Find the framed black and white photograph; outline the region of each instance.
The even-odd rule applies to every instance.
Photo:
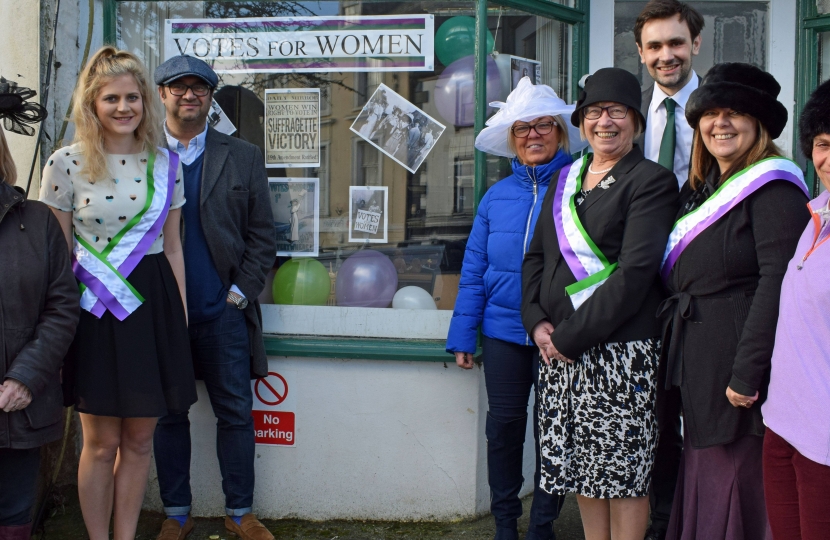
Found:
[[[378,149],[410,172],[415,173],[430,152],[445,129],[443,125],[385,85],[381,83],[361,111],[349,129]]]
[[[541,62],[516,56],[510,56],[511,91],[515,89],[521,79],[526,76],[530,78],[531,81],[534,85],[541,84]]]
[[[388,186],[349,186],[349,242],[388,243]]]
[[[269,178],[271,204],[277,241],[277,256],[319,256],[319,178]]]

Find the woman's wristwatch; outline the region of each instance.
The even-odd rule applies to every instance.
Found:
[[[228,302],[233,303],[237,308],[241,310],[245,309],[248,305],[248,299],[232,291],[229,291],[227,297]]]

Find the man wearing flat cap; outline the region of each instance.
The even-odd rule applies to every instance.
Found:
[[[267,361],[262,338],[260,309],[256,299],[264,287],[265,276],[272,267],[277,252],[267,177],[261,152],[256,146],[221,133],[208,126],[207,120],[218,78],[208,64],[196,58],[183,55],[168,60],[156,68],[154,76],[166,112],[165,131],[169,149],[179,154],[183,168],[187,203],[183,208],[184,252],[189,330],[194,367],[198,377],[203,379],[217,422],[217,451],[226,503],[225,528],[245,540],[273,540],[272,536],[252,512],[254,484],[254,441],[251,378],[267,376]],[[167,517],[158,536],[159,540],[181,540],[192,532],[190,476],[191,443],[188,413],[163,416],[156,427],[154,446],[161,497]]]

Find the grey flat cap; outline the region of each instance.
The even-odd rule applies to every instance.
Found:
[[[155,69],[154,76],[155,83],[159,86],[165,85],[179,78],[186,76],[195,76],[200,78],[214,89],[218,84],[218,78],[216,74],[210,66],[202,60],[188,55],[179,55],[171,58],[161,64]]]

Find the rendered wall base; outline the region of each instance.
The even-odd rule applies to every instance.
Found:
[[[408,520],[447,521],[477,517],[489,511],[484,425],[487,409],[483,370],[479,366],[469,371],[458,369],[448,354],[448,363],[290,358],[270,358],[271,370],[289,374],[296,417],[296,443],[294,447],[257,446],[254,512],[264,518]],[[197,516],[223,516],[225,505],[215,448],[215,422],[203,384],[199,383],[199,402],[191,409],[193,514]],[[533,442],[530,422],[525,445],[523,495],[531,492],[533,472]],[[156,474],[153,466],[145,507],[161,511]]]

